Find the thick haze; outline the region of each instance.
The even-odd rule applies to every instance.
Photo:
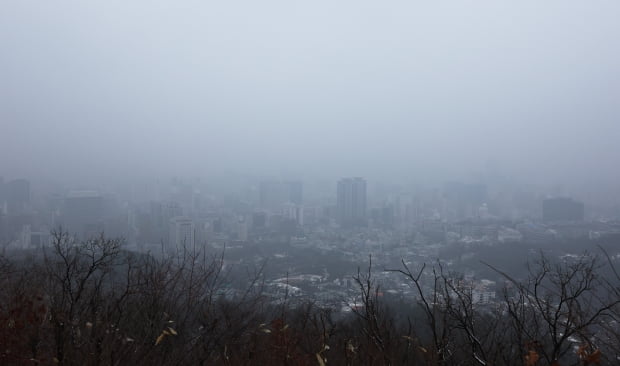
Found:
[[[519,180],[617,189],[620,178],[617,161],[620,156],[620,3],[616,1],[283,1],[41,1],[5,0],[0,3],[0,169],[5,175],[40,177],[207,175],[231,172],[308,178],[359,175],[371,178],[464,178],[492,163]]]

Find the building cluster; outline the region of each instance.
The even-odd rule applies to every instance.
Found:
[[[407,190],[397,186],[372,184],[360,177],[345,177],[332,184],[307,189],[305,183],[297,180],[267,180],[250,183],[238,193],[215,194],[204,184],[176,179],[167,182],[136,184],[123,188],[71,189],[57,188],[52,190],[34,189],[26,179],[0,180],[0,242],[3,250],[34,250],[50,244],[52,230],[62,229],[80,241],[103,233],[108,236],[125,238],[125,249],[160,255],[176,254],[190,249],[227,250],[227,265],[258,265],[268,259],[277,275],[266,280],[266,291],[278,299],[284,291],[293,298],[311,298],[329,306],[336,297],[354,303],[355,288],[350,275],[371,256],[378,268],[397,268],[403,260],[416,267],[440,257],[448,264],[464,263],[477,253],[496,247],[513,249],[575,241],[620,240],[620,222],[617,217],[603,217],[573,198],[546,196],[544,192],[534,193],[521,190],[492,189],[481,183],[448,182],[440,188],[419,188]],[[377,277],[384,284],[385,296],[416,297],[405,284],[378,270]],[[492,303],[496,288],[487,281],[471,279],[474,301],[481,304]]]
[[[248,242],[267,241],[293,241],[317,232],[374,229],[412,234],[416,243],[456,242],[469,243],[539,242],[565,238],[596,237],[615,235],[616,228],[611,221],[587,220],[584,204],[571,198],[551,197],[521,192],[490,192],[485,184],[477,183],[447,182],[441,189],[420,189],[415,192],[386,188],[376,189],[370,195],[367,180],[359,177],[339,179],[331,192],[317,199],[317,195],[305,194],[303,181],[265,180],[254,185],[249,194],[220,197],[202,193],[201,187],[177,179],[156,188],[135,185],[124,192],[105,190],[71,190],[37,193],[33,199],[29,180],[0,180],[0,239],[4,243],[18,242],[24,247],[41,245],[50,231],[60,227],[78,238],[83,239],[102,233],[124,237],[128,246],[138,250],[171,252],[212,241]]]

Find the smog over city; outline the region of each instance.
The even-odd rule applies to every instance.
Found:
[[[0,3],[0,286],[0,365],[197,365],[616,365],[620,356],[620,2],[604,0],[436,1],[367,0],[147,1],[53,1],[7,0]]]

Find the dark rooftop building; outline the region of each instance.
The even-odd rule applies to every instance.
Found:
[[[64,207],[64,225],[66,230],[71,234],[77,235],[79,238],[84,239],[92,236],[96,236],[104,230],[103,219],[103,199],[97,192],[89,191],[73,191],[66,197]]]

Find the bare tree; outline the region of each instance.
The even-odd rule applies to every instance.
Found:
[[[80,329],[81,323],[85,322],[100,311],[104,294],[104,281],[110,272],[119,253],[122,241],[118,239],[108,239],[102,234],[98,237],[81,242],[77,241],[67,233],[59,230],[52,232],[52,244],[50,252],[45,252],[43,270],[46,276],[46,291],[49,297],[50,307],[50,317],[53,330],[55,347],[55,358],[59,364],[63,364],[68,353],[72,359],[71,350],[78,348],[83,344]]]
[[[615,320],[614,310],[620,302],[616,288],[606,279],[601,277],[600,273],[602,266],[596,256],[585,253],[577,258],[559,263],[553,263],[545,256],[541,254],[538,260],[529,266],[529,273],[526,279],[520,281],[505,273],[489,265],[508,280],[513,286],[512,291],[504,290],[504,301],[506,312],[511,320],[511,329],[517,341],[513,344],[531,360],[541,358],[550,364],[578,364],[588,360],[598,360],[602,354],[600,347],[604,342],[599,332]]]

